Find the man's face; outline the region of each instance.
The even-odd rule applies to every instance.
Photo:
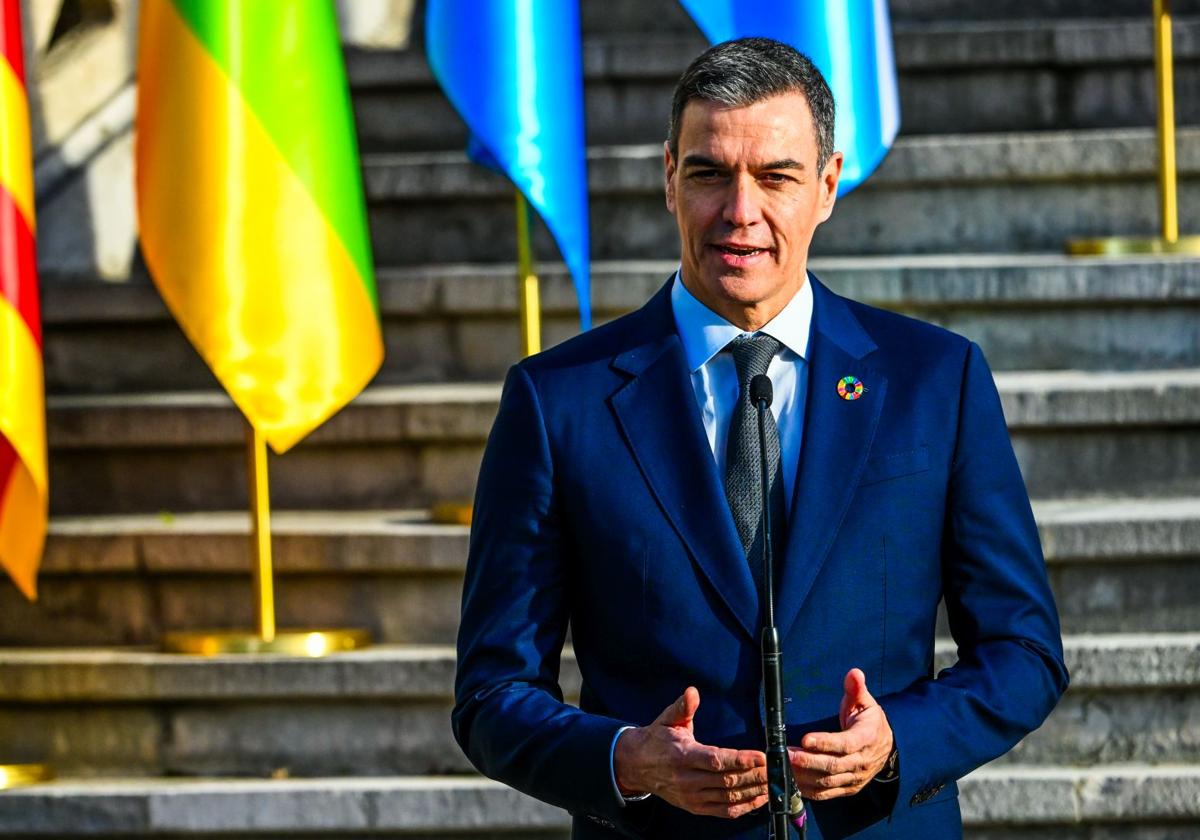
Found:
[[[698,99],[686,104],[678,130],[678,157],[666,149],[666,201],[679,226],[684,284],[703,304],[744,329],[757,329],[776,315],[804,283],[808,249],[816,227],[831,216],[843,156],[835,152],[821,173],[817,171],[818,150],[810,109],[802,93],[787,93],[737,109]]]

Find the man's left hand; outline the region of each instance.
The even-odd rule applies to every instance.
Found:
[[[801,795],[811,800],[823,800],[856,794],[881,771],[893,748],[893,733],[883,709],[867,690],[865,676],[861,669],[853,668],[847,674],[844,681],[844,693],[839,714],[842,731],[834,733],[810,733],[804,736],[799,747],[789,747],[789,756]]]

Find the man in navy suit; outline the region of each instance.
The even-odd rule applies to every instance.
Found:
[[[774,40],[746,39],[713,47],[694,62],[677,86],[665,154],[666,200],[681,232],[681,268],[643,308],[511,368],[480,472],[463,602],[453,729],[462,748],[481,772],[573,813],[573,837],[762,838],[767,836],[764,712],[759,637],[763,505],[776,510],[776,619],[782,641],[790,761],[808,810],[809,838],[937,838],[962,836],[955,779],[1003,753],[1044,720],[1067,685],[1058,621],[1025,488],[1012,450],[993,379],[977,345],[940,328],[841,298],[806,271],[813,231],[832,214],[842,159],[833,149],[833,103],[825,82],[807,58]],[[756,372],[770,376],[776,392],[767,429],[769,486],[766,500],[756,487],[758,434],[746,391]],[[557,676],[568,624],[582,680],[579,709],[564,703]],[[934,677],[933,658],[938,605],[943,598],[959,660]]]

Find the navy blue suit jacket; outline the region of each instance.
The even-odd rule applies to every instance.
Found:
[[[670,305],[669,283],[641,309],[514,366],[509,373],[479,475],[459,634],[453,733],[475,767],[492,778],[574,813],[574,837],[765,838],[765,809],[735,820],[693,816],[655,797],[621,808],[610,780],[610,745],[621,724],[648,724],[690,684],[701,692],[694,734],[704,744],[761,750],[765,743],[757,596],[703,428]],[[835,729],[845,673],[858,666],[886,712],[900,753],[900,782],[871,784],[857,796],[808,804],[811,838],[956,837],[962,833],[954,780],[1009,749],[1044,720],[1067,685],[1059,624],[1028,499],[1012,449],[993,378],[977,345],[943,329],[839,297],[810,275],[814,293],[805,429],[784,554],[778,563],[777,622],[783,638],[789,742],[809,731]],[[557,676],[568,625],[582,680],[579,709],[563,703]],[[933,664],[936,610],[944,597],[958,662],[934,677]],[[867,391],[853,402],[838,395],[837,382],[849,374],[864,382]]]

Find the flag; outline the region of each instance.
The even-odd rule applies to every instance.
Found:
[[[36,574],[45,540],[48,510],[48,491],[42,346],[35,254],[35,223],[29,112],[26,94],[19,0],[0,0],[0,564],[25,596],[36,600]]]
[[[769,37],[789,44],[810,58],[827,79],[836,104],[835,148],[844,152],[845,158],[838,193],[843,196],[867,178],[877,167],[891,147],[899,128],[899,98],[887,0],[680,0],[712,44],[750,36]]]
[[[579,2],[558,0],[429,0],[426,15],[426,52],[433,73],[472,134],[469,148],[472,158],[507,175],[545,221],[574,280],[583,330],[591,325],[588,206]]]
[[[158,289],[178,323],[240,409],[277,453],[286,451],[360,392],[380,367],[383,349],[354,124],[333,3],[308,0],[145,0],[141,3],[136,161],[137,200],[142,252]]]

